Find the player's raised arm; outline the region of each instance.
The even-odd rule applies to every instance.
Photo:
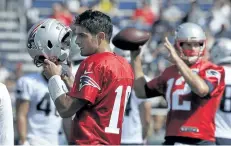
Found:
[[[142,98],[146,98],[145,88],[145,84],[147,83],[144,77],[144,75],[142,67],[140,53],[140,49],[138,50],[131,51],[131,65],[132,65],[135,77],[134,84],[134,89],[137,96],[137,97]]]
[[[165,78],[164,80],[163,75],[161,75],[155,78],[148,82],[146,80],[144,76],[144,74],[142,68],[140,53],[140,50],[133,50],[135,51],[131,51],[131,62],[135,76],[134,87],[135,92],[137,96],[137,97],[142,98],[150,98],[164,95],[164,86],[161,86],[166,83]]]

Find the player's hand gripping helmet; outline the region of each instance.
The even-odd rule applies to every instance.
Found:
[[[28,34],[28,40],[27,47],[29,54],[34,60],[35,65],[39,67],[43,64],[44,60],[45,59],[49,59],[56,63],[65,61],[69,55],[72,32],[70,28],[61,23],[55,19],[45,19],[34,25],[30,30]]]
[[[222,64],[226,63],[231,64],[231,39],[227,38],[220,38],[216,40],[213,46],[210,51],[210,57],[211,61],[215,63],[216,64]]]
[[[192,23],[184,23],[180,25],[179,25],[175,33],[175,46],[181,58],[185,61],[190,64],[194,64],[196,62],[204,55],[206,47],[206,37],[205,33],[199,25]],[[200,51],[197,52],[192,50],[182,48],[182,42],[199,42],[200,46]]]

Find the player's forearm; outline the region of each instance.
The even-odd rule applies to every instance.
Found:
[[[146,81],[144,77],[144,74],[142,68],[141,60],[140,56],[135,57],[137,58],[132,58],[131,60],[131,64],[133,68],[135,77],[134,84],[134,89],[137,97],[141,98],[145,98],[146,96],[145,89],[144,87],[146,83]]]
[[[26,141],[27,129],[27,118],[23,116],[18,116],[17,119],[17,127],[20,143],[21,144],[22,144]]]
[[[64,116],[68,115],[66,114],[69,110],[73,102],[73,99],[69,97],[66,93],[69,92],[66,90],[68,90],[64,82],[59,75],[55,75],[51,77],[48,82],[48,87],[50,95],[55,105],[57,110],[62,118],[68,118]]]
[[[202,97],[206,96],[209,92],[209,88],[205,81],[199,76],[191,71],[191,70],[179,57],[177,62],[176,60],[176,64],[178,68],[185,80],[191,88],[192,91],[201,97]]]
[[[50,95],[52,99],[55,104],[56,108],[57,109],[59,113],[62,118],[67,118],[72,116],[80,109],[85,105],[85,102],[82,101],[77,99],[78,98],[73,98],[66,94],[67,92],[65,88],[66,86],[65,84],[59,75],[55,75],[51,77],[48,82],[48,87],[50,94]]]
[[[69,110],[70,109],[73,102],[73,101],[70,97],[65,94],[62,95],[56,99],[54,103],[55,103],[56,109],[57,109],[59,113],[62,118],[67,118],[72,116],[73,114],[70,113]]]

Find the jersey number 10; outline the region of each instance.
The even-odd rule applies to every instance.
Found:
[[[121,107],[121,101],[122,103],[121,99],[125,99],[123,112],[123,114],[126,108],[127,101],[130,95],[131,91],[131,87],[129,86],[127,86],[125,94],[125,98],[122,98],[123,92],[123,86],[119,86],[115,91],[116,93],[116,95],[113,108],[112,111],[109,123],[109,126],[107,127],[105,127],[105,132],[108,133],[119,134],[120,128],[117,127],[118,123],[120,110],[122,110]]]

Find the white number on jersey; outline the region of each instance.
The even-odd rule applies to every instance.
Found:
[[[178,89],[173,92],[171,96],[171,91],[173,87],[175,79],[173,78],[172,78],[167,81],[168,86],[166,94],[166,98],[168,102],[168,107],[169,111],[171,107],[172,110],[176,110],[189,111],[191,110],[191,101],[183,101],[181,105],[179,102],[179,97],[183,95],[189,94],[191,91],[191,89],[187,83],[186,82],[183,89]],[[178,79],[177,79],[175,83],[175,85],[182,85],[184,81],[183,77],[182,77]],[[172,99],[170,98],[172,95]]]
[[[121,108],[120,104],[121,104],[122,95],[123,91],[123,86],[119,86],[115,91],[117,93],[115,98],[114,105],[112,110],[111,117],[109,122],[109,126],[107,127],[105,127],[105,132],[109,133],[118,134],[119,134],[119,130],[121,129],[117,128],[119,117],[119,112]],[[124,109],[125,111],[126,107],[127,101],[130,95],[131,91],[131,87],[129,86],[127,86],[126,91],[125,98]]]
[[[221,101],[220,108],[221,111],[231,113],[231,85],[227,85],[225,89],[225,91],[223,97]]]

